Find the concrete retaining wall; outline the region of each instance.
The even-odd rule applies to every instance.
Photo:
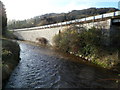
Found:
[[[18,38],[19,39],[30,41],[35,42],[37,42],[36,38],[44,37],[45,38],[49,41],[49,44],[53,45],[53,40],[52,40],[55,35],[56,34],[60,33],[58,32],[63,30],[68,27],[70,26],[59,26],[61,27],[48,28],[44,29],[30,30],[23,30],[25,31],[19,30],[17,31],[16,29],[14,32],[14,36],[15,34]],[[100,27],[101,29],[101,27],[105,29],[105,30],[109,30],[110,28],[111,23],[111,19],[108,19],[108,20],[96,22],[85,23],[83,24],[84,23],[76,24],[80,26],[80,27],[84,27],[88,29],[94,26],[96,27]]]
[[[51,44],[52,45],[53,44],[53,40],[52,40],[56,33],[57,35],[59,32],[60,31],[66,27],[57,27],[55,28],[50,28],[42,29],[34,30],[30,30],[26,31],[28,30],[24,31],[14,31],[14,36],[15,34],[18,38],[18,39],[30,41],[35,42],[37,42],[36,38],[38,38],[43,37],[47,39],[50,45]]]

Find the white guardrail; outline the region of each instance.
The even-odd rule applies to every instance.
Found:
[[[10,30],[11,31],[18,31],[31,30],[41,29],[54,27],[66,25],[77,23],[85,21],[95,20],[100,19],[113,17],[118,16],[120,16],[120,11],[115,11],[117,12],[113,12],[99,15],[87,17],[85,18],[77,19],[69,21],[63,22],[52,24],[42,26],[29,28],[18,29]]]

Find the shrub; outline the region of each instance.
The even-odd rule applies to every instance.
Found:
[[[9,77],[14,69],[17,65],[19,63],[20,57],[19,58],[20,52],[20,48],[17,42],[12,41],[10,40],[4,39],[0,39],[1,42],[2,40],[2,85],[3,89],[6,83],[9,78]]]
[[[42,45],[47,45],[48,44],[48,40],[46,38],[42,37],[38,38],[35,39],[39,42],[37,43],[40,43]]]
[[[94,27],[92,27],[92,28],[88,30],[83,28],[75,27],[77,26],[73,26],[71,27],[66,29],[62,32],[57,35],[56,34],[54,38],[53,39],[55,44],[55,48],[56,47],[62,51],[67,52],[73,52],[74,54],[81,55],[85,57],[87,56],[88,57],[93,60],[91,61],[93,62],[100,65],[104,67],[112,67],[115,63],[116,65],[117,60],[118,60],[115,55],[116,55],[115,52],[116,52],[115,48],[111,48],[110,45],[106,46],[107,43],[104,43],[105,39],[104,37],[105,37],[102,31],[103,30],[97,29]],[[112,62],[114,63],[111,63]]]
[[[74,52],[79,53],[77,52],[81,51],[81,53],[85,55],[88,54],[94,50],[94,48],[99,47],[101,42],[101,31],[99,30],[95,30],[97,29],[93,28],[89,30],[81,30],[81,33],[78,32],[79,28],[77,26],[77,29],[74,25],[74,27],[67,29],[63,32],[62,31],[59,35],[55,35],[54,40],[55,46],[56,46],[61,49],[62,49],[67,52],[71,51]]]

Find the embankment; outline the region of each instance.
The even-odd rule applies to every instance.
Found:
[[[10,40],[6,39],[0,39],[1,40],[2,40],[2,85],[3,89],[12,72],[19,62],[20,58],[19,56],[20,54],[20,48],[17,42]]]

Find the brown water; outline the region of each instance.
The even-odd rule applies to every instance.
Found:
[[[99,68],[88,64],[85,63],[87,62],[80,61],[83,59],[79,59],[79,63],[77,62],[78,60],[78,58],[74,57],[71,55],[64,55],[56,52],[56,51],[46,48],[41,47],[27,43],[23,42],[19,42],[19,43],[21,50],[20,54],[21,60],[17,67],[16,68],[13,72],[6,86],[6,88],[116,88],[120,87],[119,82],[116,82],[116,80],[120,79],[115,73]]]

